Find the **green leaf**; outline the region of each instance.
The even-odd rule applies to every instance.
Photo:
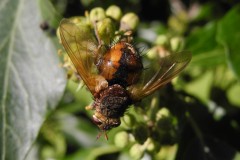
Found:
[[[42,21],[40,10],[38,5],[38,1],[34,0],[29,1],[23,0],[1,0],[0,5],[0,85],[0,159],[5,160],[21,160],[25,158],[33,143],[46,116],[56,105],[60,99],[64,90],[66,82],[64,72],[58,65],[59,63],[57,55],[57,50],[50,39],[39,26]]]
[[[186,42],[186,49],[192,52],[193,56],[193,58],[191,62],[191,65],[199,65],[203,67],[213,67],[220,64],[225,64],[226,62],[226,58],[225,56],[223,47],[219,44],[217,43],[216,38],[217,23],[215,22],[210,22],[201,28],[196,29],[187,37]]]
[[[215,48],[207,52],[204,52],[200,54],[193,56],[192,60],[190,64],[192,66],[201,66],[203,68],[207,68],[214,67],[220,64],[225,64],[226,62],[226,60],[223,47],[219,45]]]
[[[108,146],[97,147],[88,149],[82,149],[78,151],[72,155],[67,158],[63,159],[66,160],[94,160],[98,158],[100,156],[105,154],[109,154],[119,152],[119,148],[115,147],[117,146],[108,145]]]
[[[240,49],[239,45],[240,39],[240,28],[239,30],[240,22],[240,5],[237,5],[228,12],[218,24],[217,37],[218,42],[222,44],[224,46],[227,56],[229,64],[230,67],[238,78],[239,80],[240,78]]]
[[[186,42],[186,49],[192,52],[193,56],[196,55],[202,54],[203,53],[208,52],[215,49],[218,44],[217,43],[215,39],[216,33],[217,23],[215,22],[209,22],[209,23],[204,26],[204,27],[196,29],[187,37]]]
[[[211,19],[214,15],[214,6],[215,6],[217,5],[212,2],[207,2],[209,3],[204,4],[200,7],[200,11],[196,18],[193,20],[196,21],[211,20]]]

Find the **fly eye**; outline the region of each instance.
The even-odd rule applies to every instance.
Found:
[[[122,123],[120,122],[116,122],[111,126],[116,127],[117,127]]]
[[[94,124],[99,125],[103,124],[102,123],[102,122],[98,120],[100,119],[98,119],[94,116],[93,115],[93,120]]]

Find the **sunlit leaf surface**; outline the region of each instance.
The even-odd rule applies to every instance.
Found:
[[[218,34],[217,38],[220,43],[224,46],[227,56],[229,64],[231,68],[239,79],[240,77],[240,62],[239,64],[240,58],[240,48],[239,46],[240,32],[239,28],[240,24],[240,5],[237,5],[227,13],[221,21],[220,21],[218,30]]]
[[[0,3],[0,21],[5,23],[0,23],[0,106],[0,159],[5,160],[21,160],[25,158],[28,151],[33,143],[44,120],[49,111],[53,110],[62,95],[65,85],[65,79],[64,72],[60,69],[56,49],[49,38],[40,27],[40,23],[44,21],[41,17],[39,7],[37,1],[1,0]]]

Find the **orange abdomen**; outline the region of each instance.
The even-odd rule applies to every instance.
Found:
[[[141,74],[143,67],[142,63],[141,58],[131,44],[124,42],[121,42],[117,43],[108,50],[102,59],[100,59],[100,63],[97,65],[100,75],[101,75],[111,84],[119,84],[127,86],[133,84],[137,82]]]

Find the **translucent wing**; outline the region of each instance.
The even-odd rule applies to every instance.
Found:
[[[128,89],[128,90],[133,101],[138,101],[147,96],[151,94],[155,91],[169,82],[181,72],[187,65],[190,62],[191,58],[191,53],[186,51],[185,52],[181,52],[172,54],[163,58],[161,58],[160,63],[160,68],[150,80],[142,84],[138,84],[130,86]]]
[[[97,42],[95,37],[94,34],[89,26],[85,25],[77,25],[69,20],[65,19],[63,19],[60,24],[59,28],[61,41],[65,49],[76,69],[81,78],[85,83],[93,95],[96,91],[96,87],[103,81],[106,82],[106,80],[102,77],[98,75],[97,74],[97,69],[95,65],[94,66],[94,61],[96,56],[97,48]]]

